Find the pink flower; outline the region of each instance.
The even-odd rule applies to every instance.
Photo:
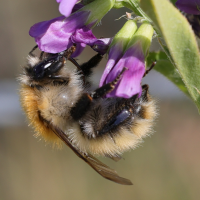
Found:
[[[60,12],[65,16],[58,17],[48,21],[39,22],[31,27],[29,32],[30,36],[34,37],[37,44],[40,50],[51,53],[57,53],[63,51],[67,49],[75,43],[77,44],[77,48],[75,52],[72,56],[74,57],[79,55],[87,44],[92,47],[94,46],[98,47],[96,49],[99,53],[103,54],[107,51],[108,43],[104,44],[104,40],[98,40],[93,34],[91,30],[92,27],[101,20],[102,17],[111,9],[114,4],[114,0],[95,0],[94,2],[90,3],[83,7],[83,4],[75,4],[78,0],[57,0],[58,3],[60,3],[59,8]],[[96,12],[92,12],[97,6],[99,10],[96,9]]]
[[[109,59],[107,64],[106,66],[107,72],[103,74],[103,75],[100,82],[100,86],[101,86],[110,82],[114,80],[117,76],[123,69],[125,67],[128,69],[123,73],[123,77],[122,78],[118,83],[113,91],[106,96],[107,97],[118,97],[129,98],[136,94],[141,94],[142,89],[141,86],[141,80],[145,72],[145,56],[142,50],[141,43],[139,42],[129,48],[119,60],[113,67],[111,67],[114,60],[115,59]],[[118,56],[116,54],[116,61]],[[113,52],[109,52],[112,54],[113,56]],[[111,58],[112,56],[108,57]],[[115,49],[112,50],[115,51]]]
[[[113,91],[106,95],[106,97],[118,97],[129,98],[136,94],[141,95],[142,90],[141,85],[141,81],[145,72],[145,58],[147,55],[148,50],[150,45],[154,30],[150,24],[142,24],[136,33],[134,34],[135,31],[131,30],[130,25],[134,25],[134,22],[128,21],[116,36],[114,39],[114,43],[112,43],[109,51],[109,55],[107,64],[103,74],[100,81],[100,87],[111,82],[121,73],[124,68],[127,70],[122,74],[122,78],[118,82]],[[132,38],[129,38],[129,42],[127,46],[125,41],[128,37],[124,38],[121,37],[124,33],[128,35],[132,33]],[[128,25],[126,28],[126,24]]]
[[[79,0],[56,0],[59,4],[60,2],[59,7],[59,12],[63,15],[67,17],[72,13],[72,8],[73,10],[74,6],[78,1]]]

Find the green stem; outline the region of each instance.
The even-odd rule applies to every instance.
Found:
[[[132,10],[135,14],[140,16],[144,18],[147,22],[152,23],[152,21],[141,8],[137,2],[133,0],[125,0],[124,2],[123,0],[123,5],[128,8]]]
[[[123,3],[124,6],[132,10],[135,14],[140,16],[144,18],[147,22],[151,23],[154,28],[154,29],[156,33],[156,35],[158,35],[158,31],[159,32],[154,25],[153,21],[152,21],[140,7],[138,2],[136,1],[138,0],[124,0]],[[161,47],[166,54],[172,64],[175,66],[175,64],[170,54],[170,53],[167,48],[162,42],[158,36],[157,37],[158,41]]]

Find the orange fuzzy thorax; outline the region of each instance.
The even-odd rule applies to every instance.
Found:
[[[41,103],[43,104],[41,105],[39,93],[36,92],[35,89],[28,86],[24,84],[22,84],[20,92],[20,97],[22,106],[30,122],[30,125],[34,127],[36,133],[35,134],[36,137],[43,137],[46,142],[53,142],[53,147],[55,144],[58,148],[61,147],[61,141],[55,134],[52,130],[47,127],[43,121],[42,122],[39,116],[39,109],[37,109],[41,106],[45,106],[45,102]]]

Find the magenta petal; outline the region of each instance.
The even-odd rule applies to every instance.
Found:
[[[75,43],[84,43],[88,45],[90,45],[94,43],[97,39],[93,34],[91,30],[85,26],[83,28],[77,29],[75,33],[74,33],[72,37],[72,41]]]
[[[60,21],[60,20],[53,23],[49,26],[47,31],[42,35],[38,35],[38,37],[35,37],[35,40],[41,50],[46,52],[53,53],[57,53],[62,51],[66,49],[68,45],[69,39],[71,35],[71,33],[63,31],[61,31],[63,28],[63,20]]]
[[[72,10],[72,14],[73,13],[77,11],[83,7],[84,5],[81,3],[77,3],[79,4],[75,4]]]
[[[52,24],[58,21],[62,21],[66,18],[64,16],[60,16],[60,17],[55,18],[51,20],[45,21],[40,22],[35,24],[30,28],[29,33],[30,36],[35,38],[37,37],[41,37],[46,33],[48,29],[51,25]]]
[[[98,39],[91,45],[90,45],[93,50],[101,54],[102,55],[104,55],[107,51],[111,42],[112,42],[112,38],[101,38],[103,39]]]
[[[106,65],[105,69],[101,78],[99,86],[100,87],[107,83],[107,77],[110,72],[115,65],[122,56],[123,54],[123,49],[121,43],[116,43],[116,44],[112,46],[109,52],[109,56],[108,61]]]
[[[38,23],[31,27],[30,32],[29,32],[32,37],[34,37],[36,42],[41,50],[46,52],[53,53],[57,53],[62,51],[69,47],[69,43],[72,41],[70,39],[73,33],[78,29],[83,27],[90,13],[90,12],[83,11],[81,12],[77,12],[67,18],[64,17],[64,16],[56,18],[52,20]]]
[[[113,81],[122,70],[125,66],[127,69],[123,74],[121,79],[114,90],[105,97],[118,97],[129,98],[136,94],[141,93],[141,80],[145,72],[145,64],[144,55],[140,46],[136,45],[127,50],[124,55],[114,67],[107,77],[106,83]]]
[[[186,13],[196,15],[200,15],[200,0],[178,0],[176,3],[176,5],[178,8]]]
[[[72,37],[72,41],[75,43],[84,43],[89,46],[102,55],[106,53],[108,48],[109,48],[109,44],[110,44],[112,40],[111,38],[97,39],[89,28],[85,26],[86,27],[80,28],[82,29],[77,29],[75,33],[74,33]]]
[[[59,31],[63,32],[62,31],[74,33],[76,30],[81,28],[84,27],[90,13],[89,11],[79,11],[81,12],[76,12],[71,15],[63,21],[63,29]]]
[[[67,17],[72,13],[72,10],[74,6],[77,2],[79,0],[57,0],[58,3],[60,3],[59,8],[59,10],[61,14]]]

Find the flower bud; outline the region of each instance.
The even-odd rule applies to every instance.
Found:
[[[100,87],[105,84],[106,84],[106,78],[114,66],[123,55],[124,52],[127,46],[129,41],[132,37],[134,33],[135,33],[137,29],[137,25],[135,21],[133,20],[128,20],[120,30],[115,36],[110,46],[108,57],[108,61],[105,69],[103,73],[102,77],[100,81]]]
[[[150,46],[154,30],[152,26],[149,24],[145,23],[140,26],[140,27],[130,40],[126,48],[124,53],[118,61],[113,65],[111,69],[105,69],[106,73],[104,71],[104,73],[101,80],[100,85],[106,84],[112,81],[117,77],[119,73],[121,73],[125,66],[126,70],[127,69],[123,74],[122,78],[121,79],[116,86],[114,90],[110,93],[105,96],[108,97],[117,97],[130,98],[134,95],[137,94],[141,95],[142,90],[141,85],[141,81],[145,72],[145,57],[147,56],[148,50]],[[108,64],[110,60],[109,59],[106,68],[111,66],[108,65]],[[114,54],[114,48],[112,54]],[[118,51],[117,48],[116,51]],[[106,72],[109,71],[109,73]]]

